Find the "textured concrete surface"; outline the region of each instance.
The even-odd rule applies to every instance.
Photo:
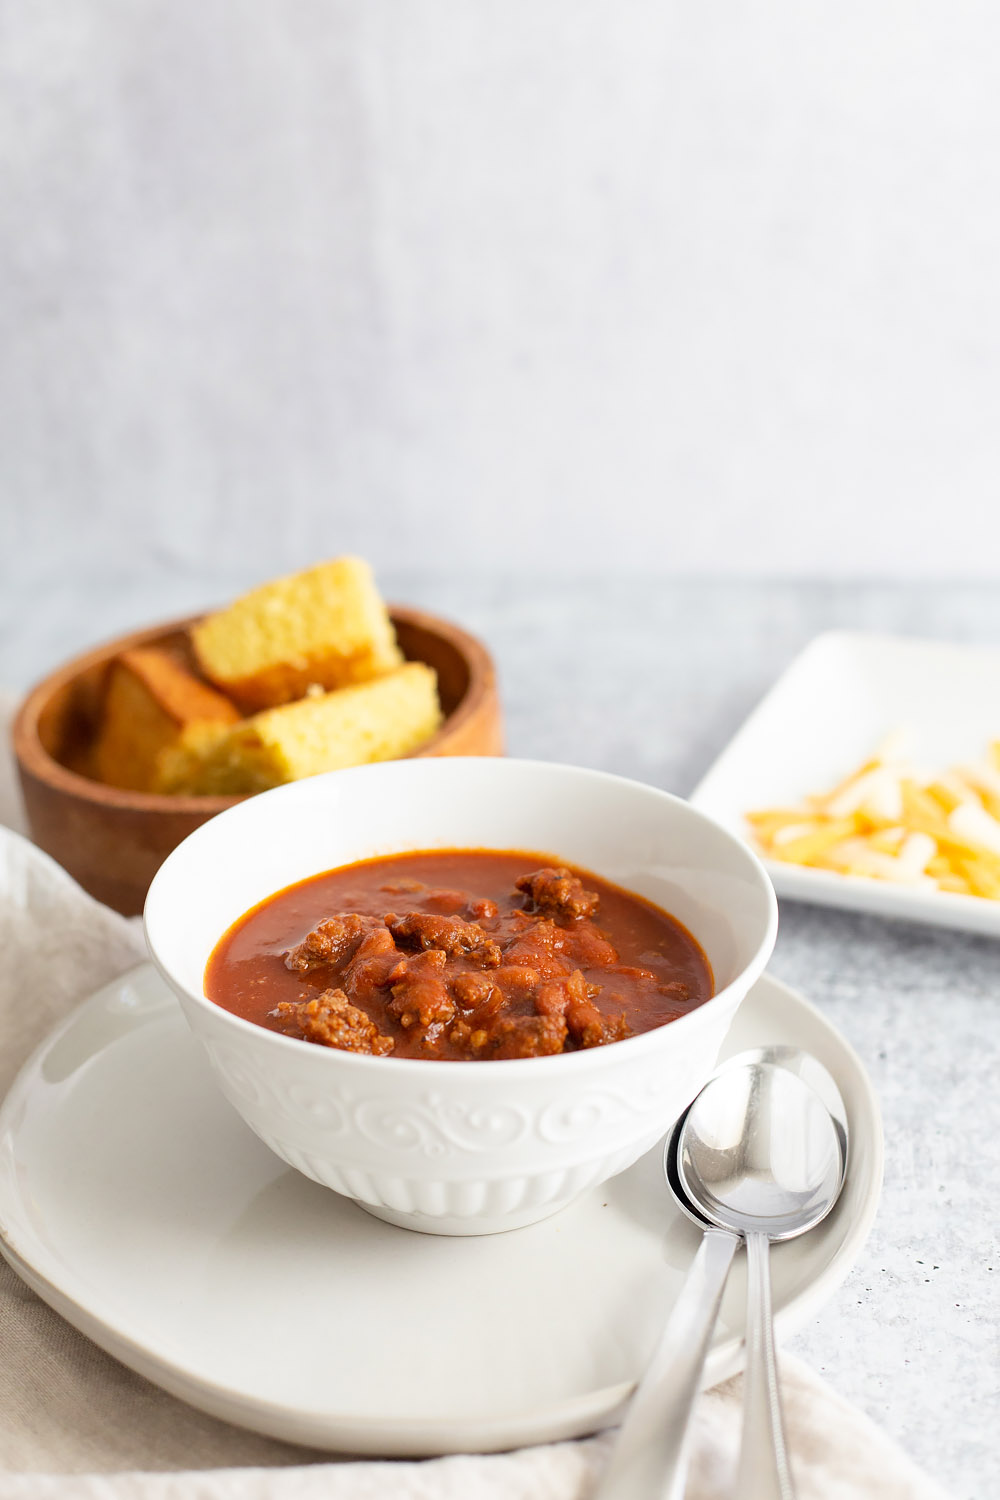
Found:
[[[883,1104],[887,1151],[885,1194],[872,1236],[839,1295],[794,1342],[794,1347],[878,1421],[959,1500],[986,1500],[1000,1492],[1000,1252],[996,1230],[1000,1183],[1000,944],[966,935],[785,903],[772,971],[810,997],[855,1045],[871,1074]],[[463,583],[428,573],[382,577],[389,596],[427,605],[462,621],[490,642],[500,665],[510,753],[602,767],[688,793],[765,688],[814,633],[837,625],[1000,643],[1000,592],[985,585],[788,584],[581,579],[551,585],[485,572]],[[113,631],[220,599],[250,580],[221,570],[176,574],[166,569],[141,576],[109,574],[57,585],[7,586],[0,598],[0,681],[21,686],[67,654]]]

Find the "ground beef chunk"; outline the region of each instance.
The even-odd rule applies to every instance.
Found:
[[[397,959],[388,977],[388,982],[393,985],[399,982],[407,975],[420,975],[440,977],[447,968],[448,958],[442,949],[426,949],[415,954],[397,953]]]
[[[571,1002],[566,1009],[565,1018],[569,1034],[582,1049],[624,1039],[632,1033],[623,1013],[606,1017],[591,1000]]]
[[[306,972],[321,965],[341,963],[348,957],[366,932],[373,930],[377,924],[376,919],[352,913],[327,917],[284,957],[285,967],[294,972]]]
[[[427,1029],[435,1023],[448,1023],[456,1015],[456,1006],[442,976],[447,960],[445,953],[438,948],[398,960],[389,977],[392,988],[392,996],[386,1008],[404,1027],[419,1026]]]
[[[503,956],[504,966],[532,968],[543,979],[557,977],[571,973],[573,966],[564,956],[569,935],[550,920],[526,919],[519,933],[515,930],[514,940],[505,948]]]
[[[596,893],[585,890],[581,880],[564,867],[541,869],[533,873],[521,876],[515,882],[515,888],[525,893],[534,907],[562,918],[576,919],[590,917],[596,913],[599,905],[599,898]]]
[[[469,902],[467,909],[469,917],[475,922],[493,921],[499,917],[499,909],[497,903],[486,897],[475,899]]]
[[[567,978],[544,983],[539,989],[535,998],[535,1009],[542,1016],[558,1016],[564,1019],[569,1037],[582,1049],[620,1039],[632,1033],[622,1014],[606,1017],[594,1002],[602,987],[587,982],[582,972],[577,969]]]
[[[517,1016],[497,1019],[486,1031],[473,1031],[470,1040],[475,1056],[500,1060],[555,1054],[562,1051],[567,1037],[567,1023],[561,1016]]]
[[[581,971],[577,970],[567,977],[554,980],[549,980],[541,985],[535,997],[535,1010],[542,1015],[565,1015],[568,1007],[572,1004],[585,1004],[599,991],[599,987],[588,985]]]
[[[506,998],[525,998],[530,997],[542,981],[542,977],[538,969],[526,965],[504,964],[491,973],[491,979],[502,991]]]
[[[292,1034],[299,1033],[307,1041],[350,1052],[384,1055],[392,1051],[394,1044],[393,1038],[381,1033],[366,1013],[350,1003],[342,990],[330,989],[309,1000],[298,1002],[281,1002],[270,1014],[283,1024],[282,1029]]]
[[[495,976],[499,971],[492,971],[488,974],[474,971],[469,971],[458,975],[451,983],[451,992],[460,1007],[465,1011],[483,1015],[490,1015],[504,1003],[504,995],[495,982]]]
[[[448,1039],[451,1044],[471,1054],[473,1050],[470,1044],[473,1027],[468,1020],[463,1019],[456,1022],[448,1033]]]
[[[400,958],[391,935],[383,925],[367,933],[356,950],[353,957],[343,970],[342,984],[351,998],[362,1003],[372,998],[379,988],[388,983],[390,973]]]
[[[500,946],[487,935],[481,927],[457,917],[414,911],[400,917],[390,913],[384,919],[394,939],[403,946],[415,946],[425,949],[438,949],[451,958],[459,956],[473,959],[486,968],[499,966],[501,959]]]

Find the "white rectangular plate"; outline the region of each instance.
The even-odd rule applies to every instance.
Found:
[[[839,631],[818,636],[794,661],[759,704],[692,794],[692,803],[751,844],[745,812],[770,806],[793,806],[805,795],[824,791],[865,760],[887,734],[901,727],[912,731],[915,759],[934,768],[982,757],[990,740],[1000,738],[1000,647],[960,645]],[[976,897],[899,886],[887,882],[764,860],[779,896],[1000,936],[1000,903]]]

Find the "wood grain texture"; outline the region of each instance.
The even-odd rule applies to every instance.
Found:
[[[101,784],[87,774],[102,698],[104,680],[110,663],[122,650],[151,645],[183,645],[191,618],[148,628],[104,644],[63,665],[37,685],[22,702],[13,723],[12,738],[31,836],[37,844],[58,861],[92,896],[128,916],[140,913],[148,886],[163,860],[181,840],[208,819],[243,799],[234,796],[196,797],[141,793]],[[503,754],[502,721],[493,663],[487,648],[465,631],[426,612],[393,606],[390,611],[406,659],[425,661],[436,670],[445,718],[440,730],[413,753],[416,757]]]

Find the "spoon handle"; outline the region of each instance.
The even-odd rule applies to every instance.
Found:
[[[747,1236],[747,1309],[746,1364],[744,1380],[743,1430],[736,1490],[737,1500],[795,1500],[785,1441],[773,1332],[768,1235],[751,1231]]]
[[[682,1500],[687,1466],[686,1440],[692,1409],[700,1387],[700,1379],[728,1272],[741,1237],[715,1228],[707,1230],[652,1359],[633,1396],[606,1471],[591,1500]]]

